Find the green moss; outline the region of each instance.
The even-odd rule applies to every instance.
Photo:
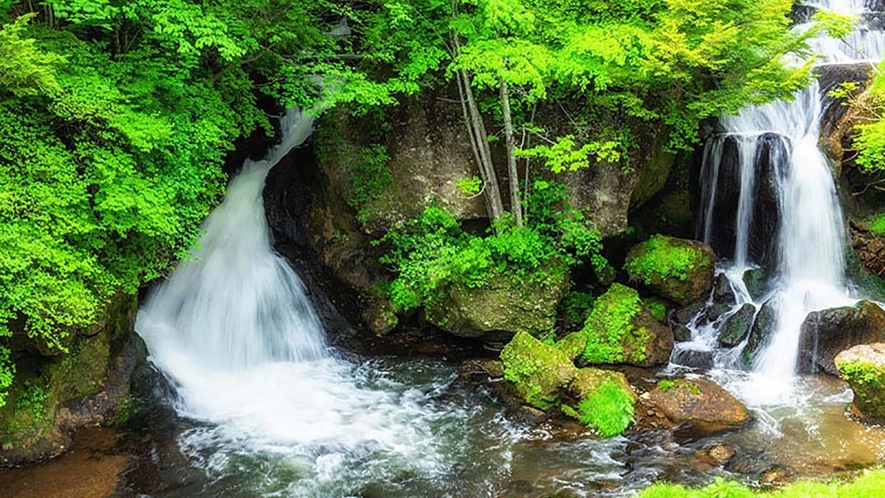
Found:
[[[504,377],[512,386],[517,395],[530,405],[545,410],[557,405],[559,401],[559,390],[570,382],[577,370],[567,356],[556,348],[542,343],[528,333],[518,332],[502,351],[500,357],[504,367]]]
[[[634,412],[634,398],[617,383],[611,380],[606,380],[595,391],[588,394],[579,404],[579,420],[583,423],[598,430],[602,436],[609,437],[620,434],[628,427],[632,420]]]
[[[582,330],[587,336],[587,343],[580,360],[593,364],[609,364],[626,362],[641,362],[645,360],[646,343],[651,339],[651,334],[643,327],[636,326],[633,321],[644,311],[638,294],[634,289],[618,284],[613,284],[608,291],[596,300]],[[629,351],[629,359],[625,351]]]
[[[686,379],[665,379],[657,382],[657,387],[663,392],[678,388],[683,388],[688,390],[692,394],[698,396],[702,395],[700,388],[694,383]]]
[[[885,235],[885,213],[877,215],[873,218],[869,220],[868,224],[870,231],[877,234]]]
[[[667,313],[667,305],[663,300],[655,298],[647,298],[642,300],[646,307],[655,319],[662,322],[665,320]]]
[[[624,267],[631,275],[637,278],[648,286],[656,279],[669,279],[673,278],[683,281],[687,280],[689,273],[699,265],[706,261],[706,257],[699,249],[688,246],[672,244],[670,238],[660,235],[655,235],[642,245],[640,250],[630,255]]]
[[[852,482],[844,482],[833,481],[825,482],[803,481],[792,483],[783,488],[770,491],[753,490],[739,483],[718,478],[711,484],[702,488],[687,488],[681,485],[667,484],[655,484],[639,493],[638,498],[806,498],[810,497],[831,498],[872,498],[885,496],[885,470],[879,469],[867,472]]]
[[[879,421],[885,421],[885,401],[882,397],[883,390],[885,390],[885,367],[863,361],[855,361],[841,362],[837,361],[836,365],[842,377],[850,386],[855,396],[855,403],[865,417]]]
[[[676,387],[676,381],[669,379],[658,381],[657,386],[662,392],[666,392]]]

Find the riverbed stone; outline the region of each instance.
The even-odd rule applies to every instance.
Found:
[[[635,246],[628,252],[624,267],[630,278],[631,282],[643,284],[657,294],[683,305],[707,297],[713,284],[715,256],[710,246],[698,241],[655,235],[648,240]]]
[[[633,420],[634,407],[638,398],[623,373],[619,372],[594,368],[580,368],[569,386],[569,392],[579,401],[575,413],[582,422],[595,429],[604,437],[609,437],[622,433]]]
[[[774,307],[774,302],[771,298],[763,304],[756,316],[745,346],[742,355],[745,364],[752,365],[757,355],[760,351],[767,343],[776,325],[776,313]]]
[[[750,419],[749,413],[744,405],[732,395],[711,381],[703,378],[691,379],[661,380],[650,393],[648,401],[659,410],[663,412],[669,420],[699,434],[709,434],[740,427],[748,423]]]
[[[855,305],[828,309],[809,313],[802,325],[800,334],[798,368],[799,372],[810,372],[821,370],[831,375],[840,375],[833,360],[842,351],[857,345],[879,342],[885,342],[885,311],[874,302],[863,300]]]
[[[561,390],[565,389],[575,377],[578,370],[566,353],[553,346],[545,344],[526,332],[518,332],[502,351],[500,357],[504,367],[504,377],[515,394],[526,403],[534,407],[545,410],[558,404]]]
[[[835,365],[840,375],[849,385],[854,393],[854,399],[852,403],[852,411],[856,414],[873,422],[881,423],[885,422],[885,343],[880,342],[855,346],[839,353],[835,359]]]
[[[719,338],[719,342],[722,347],[734,347],[741,343],[750,333],[753,323],[753,319],[757,309],[751,303],[745,303],[733,314],[726,319],[721,327],[722,333]]]
[[[636,290],[617,283],[596,299],[581,331],[587,338],[586,347],[578,360],[588,364],[617,364],[624,363],[639,366],[651,366],[667,364],[674,343],[672,330],[653,317],[645,307]]]
[[[425,305],[425,316],[427,321],[459,337],[489,340],[509,340],[518,330],[537,335],[554,330],[557,306],[569,288],[569,273],[566,265],[558,261],[549,261],[545,266],[536,270],[536,274],[517,277],[500,273],[489,278],[479,287],[469,287],[458,282],[449,285],[444,291],[441,299],[435,299]]]

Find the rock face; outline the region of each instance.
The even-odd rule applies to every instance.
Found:
[[[875,343],[856,346],[841,352],[835,357],[835,364],[839,373],[848,383],[854,393],[852,408],[855,413],[871,421],[880,423],[885,422],[885,343]]]
[[[852,220],[849,226],[851,244],[857,257],[866,269],[872,273],[881,277],[885,272],[885,235],[874,233],[867,224]]]
[[[861,301],[854,306],[835,308],[809,313],[802,325],[799,343],[799,358],[798,367],[800,372],[809,372],[821,370],[832,375],[838,375],[834,360],[837,354],[856,345],[885,341],[885,311],[873,302]]]
[[[566,388],[577,373],[577,369],[567,355],[555,347],[544,344],[526,332],[518,332],[503,349],[500,356],[504,366],[504,377],[518,396],[526,403],[537,408],[545,410],[557,404],[560,396],[560,390]]]
[[[15,382],[5,404],[0,410],[0,439],[3,443],[0,453],[0,467],[30,462],[58,455],[70,445],[70,432],[85,426],[112,425],[124,422],[128,416],[130,399],[130,377],[136,366],[146,358],[146,350],[142,341],[133,331],[136,303],[135,296],[116,296],[106,312],[101,325],[88,336],[80,335],[75,338],[67,353],[50,358],[29,355],[25,352],[13,351],[17,367]]]
[[[624,268],[628,273],[632,282],[641,283],[659,295],[683,305],[707,297],[713,283],[715,256],[709,246],[698,241],[656,235],[648,240],[635,246],[628,252]]]
[[[587,336],[587,342],[580,360],[590,364],[612,364],[625,363],[640,366],[653,366],[667,363],[674,345],[673,334],[669,327],[656,320],[645,307],[636,290],[619,284],[613,284],[606,292],[595,301],[581,332]]]
[[[681,424],[703,434],[708,434],[745,425],[749,420],[749,413],[742,403],[712,381],[700,379],[692,379],[664,380],[659,382],[655,389],[651,391],[648,401],[665,414],[668,419],[677,424]]]
[[[446,289],[445,298],[426,304],[425,315],[429,322],[459,337],[489,340],[506,340],[519,330],[535,335],[552,330],[555,326],[556,310],[559,302],[568,290],[570,274],[563,263],[552,263],[544,269],[545,275],[539,275],[535,278],[528,277],[518,280],[511,276],[501,275],[491,278],[480,287],[476,288],[455,284]]]

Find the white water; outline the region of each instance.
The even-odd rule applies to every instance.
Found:
[[[243,471],[233,462],[238,456],[249,455],[251,465],[266,465],[259,455],[275,455],[274,463],[299,476],[254,485],[256,489],[268,487],[287,496],[343,496],[360,483],[393,479],[397,473],[412,473],[428,479],[449,473],[456,450],[442,451],[438,432],[464,426],[471,415],[471,407],[439,409],[432,402],[433,391],[453,380],[447,372],[419,389],[388,378],[382,369],[364,369],[336,357],[324,343],[322,328],[310,305],[299,277],[272,248],[262,200],[263,183],[270,169],[293,148],[308,139],[314,119],[292,111],[282,123],[284,142],[273,149],[263,161],[245,163],[242,172],[231,181],[224,202],[204,221],[202,238],[190,258],[178,265],[170,279],[154,290],[138,314],[136,329],[148,345],[150,360],[170,379],[177,391],[176,409],[182,416],[211,424],[182,434],[179,442],[184,453],[209,472]],[[508,441],[506,424],[497,422],[484,427]]]
[[[730,380],[733,389],[752,406],[790,404],[795,394],[794,383],[801,324],[810,311],[852,304],[855,300],[849,294],[845,274],[845,236],[841,211],[832,175],[824,155],[818,146],[825,97],[816,81],[810,87],[797,93],[791,102],[780,101],[761,106],[747,107],[737,115],[722,118],[724,133],[708,142],[705,152],[704,176],[713,184],[704,186],[704,222],[700,234],[709,243],[716,229],[712,225],[716,201],[716,184],[724,173],[720,171],[725,140],[735,140],[740,182],[738,206],[735,216],[735,243],[733,260],[721,270],[731,282],[737,304],[731,314],[742,304],[751,302],[758,310],[767,299],[775,312],[775,323],[768,342],[758,354],[752,366],[753,374]],[[754,202],[754,185],[763,180],[757,177],[756,164],[760,160],[762,136],[767,134],[770,141],[776,135],[784,146],[787,156],[771,155],[768,159],[772,165],[771,178],[776,183],[780,217],[777,239],[774,273],[770,276],[769,292],[753,301],[742,280],[745,271],[763,263],[749,257]],[[868,28],[862,20],[844,42],[823,36],[809,43],[817,55],[816,64],[827,65],[878,61],[885,48],[885,34]],[[718,328],[731,313],[714,323],[696,327],[692,341],[682,348],[715,349]],[[857,16],[865,12],[863,0],[819,2],[813,6]],[[726,369],[735,368],[743,345],[734,351],[717,353],[717,366]]]

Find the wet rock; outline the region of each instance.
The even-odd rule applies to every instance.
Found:
[[[569,392],[578,399],[584,399],[589,395],[599,390],[601,385],[607,382],[611,382],[615,384],[619,387],[633,399],[637,398],[626,377],[623,373],[617,371],[592,368],[580,368],[569,387]]]
[[[487,358],[474,358],[463,361],[461,365],[461,378],[476,378],[481,381],[493,379],[498,379],[503,378],[505,373],[503,363],[498,360]]]
[[[790,474],[786,468],[779,466],[773,466],[761,474],[759,478],[759,483],[768,486],[773,486],[785,483]]]
[[[678,323],[671,326],[675,341],[680,342],[686,342],[692,340],[692,333],[690,329],[686,326],[680,323]]]
[[[698,241],[655,235],[648,240],[635,246],[628,252],[624,268],[628,273],[632,282],[642,283],[658,295],[684,305],[707,297],[713,283],[715,256],[710,246]]]
[[[706,309],[705,316],[707,321],[711,323],[717,320],[731,310],[731,306],[725,304],[719,303],[715,303]]]
[[[854,399],[852,403],[852,411],[863,418],[874,422],[881,423],[885,422],[885,342],[855,346],[838,354],[834,360],[839,373],[849,385],[854,393]]]
[[[757,354],[768,341],[770,336],[773,332],[776,322],[776,317],[773,300],[769,300],[764,303],[757,314],[749,335],[747,343],[742,353],[742,358],[747,365],[751,365],[754,361]]]
[[[838,375],[834,360],[837,354],[856,345],[885,341],[885,310],[870,301],[860,301],[856,305],[830,309],[809,313],[802,325],[800,334],[798,368],[800,372],[810,372],[821,370],[832,375]]]
[[[525,331],[537,335],[554,329],[557,307],[569,286],[569,271],[563,263],[550,262],[537,272],[543,273],[535,277],[528,275],[521,278],[500,274],[490,278],[480,287],[471,287],[458,283],[451,284],[446,290],[443,298],[426,304],[425,313],[427,321],[459,337],[489,340],[509,339],[516,331]]]
[[[722,347],[734,347],[741,343],[749,334],[753,324],[753,319],[757,309],[751,304],[745,303],[733,314],[726,319],[721,327],[722,333],[719,338],[719,342]]]
[[[714,353],[710,350],[682,349],[676,348],[671,356],[671,362],[675,364],[695,369],[701,371],[706,371],[714,367]]]
[[[726,465],[736,453],[736,450],[732,446],[724,444],[717,444],[704,451],[705,455],[717,465],[722,466]]]
[[[706,301],[697,301],[677,309],[673,315],[674,321],[679,324],[686,325],[690,323],[692,319],[706,308]]]
[[[712,297],[714,302],[720,303],[728,305],[733,305],[735,302],[735,297],[728,279],[724,273],[721,273],[715,276],[713,288],[713,293]]]
[[[665,414],[669,420],[693,431],[699,435],[713,433],[742,426],[749,422],[749,413],[743,404],[729,393],[711,381],[699,378],[693,379],[662,380],[650,393],[649,402]]]
[[[542,410],[546,410],[558,403],[561,390],[570,384],[578,370],[566,354],[553,346],[549,346],[541,342],[526,332],[518,332],[502,351],[500,356],[504,367],[505,378],[515,394],[528,404]]]
[[[767,277],[766,270],[762,267],[747,269],[743,275],[743,280],[751,297],[756,300],[763,296],[767,290]]]
[[[667,363],[674,343],[672,332],[669,327],[656,320],[645,307],[636,290],[619,284],[614,284],[604,294],[597,298],[581,332],[588,338],[585,349],[579,360],[589,364],[617,364],[624,363],[639,366],[653,366]]]

